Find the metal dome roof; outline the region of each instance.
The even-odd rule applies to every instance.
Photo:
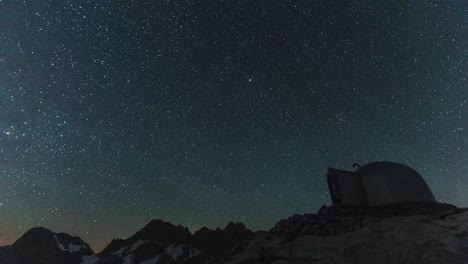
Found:
[[[333,203],[375,206],[394,203],[417,202],[436,202],[435,197],[421,175],[413,169],[408,166],[396,162],[381,161],[370,163],[362,167],[356,164],[359,168],[353,172],[349,171],[337,170],[330,167],[327,176],[329,188]]]
[[[372,162],[361,167],[354,172],[358,173],[362,175],[377,174],[384,174],[386,175],[391,174],[406,175],[412,177],[423,177],[419,173],[410,167],[400,163],[395,162],[383,161],[377,162]]]
[[[429,187],[422,176],[416,171],[410,167],[396,162],[380,161],[370,163],[356,170],[355,173],[359,175],[366,190],[367,196],[369,203],[379,204],[385,201],[390,202],[429,201],[436,201]]]

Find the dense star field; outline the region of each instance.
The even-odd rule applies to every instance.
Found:
[[[323,204],[330,204],[325,177],[328,166],[352,170],[351,164],[382,160],[401,162],[411,166],[423,175],[439,201],[468,207],[468,66],[468,5],[466,1],[250,1],[79,1],[75,0],[23,1],[2,0],[0,8],[0,245],[10,244],[29,228],[39,226],[80,236],[96,250],[102,249],[113,237],[128,237],[152,219],[162,219],[187,226],[193,231],[203,226],[223,227],[230,221],[243,222],[251,229],[269,229],[280,219],[297,213],[314,212]]]

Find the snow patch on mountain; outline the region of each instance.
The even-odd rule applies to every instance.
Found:
[[[134,256],[131,254],[129,255],[127,255],[123,260],[123,264],[132,264],[132,260]]]
[[[97,263],[100,259],[98,256],[94,255],[90,255],[88,256],[84,256],[83,255],[81,264],[93,264]]]
[[[71,252],[78,252],[83,248],[85,248],[81,245],[70,244],[69,246],[68,244],[68,251]]]
[[[179,258],[180,257],[184,255],[184,249],[182,245],[175,245],[171,244],[167,246],[166,250],[167,254],[173,258],[173,259],[177,261]]]
[[[58,236],[54,234],[55,239],[59,248],[63,251],[69,252],[71,253],[75,252],[79,252],[82,248],[86,248],[84,246],[80,245],[70,244],[67,246],[63,245],[59,240],[57,237]]]
[[[159,255],[155,256],[154,258],[146,260],[140,263],[141,264],[157,264],[158,261],[160,257]]]
[[[200,253],[197,249],[191,248],[190,248],[189,252],[189,256],[188,258],[194,257],[195,256],[199,254]]]
[[[113,255],[117,255],[121,256],[125,250],[127,248],[125,247],[124,247],[120,249],[119,250],[114,252],[114,253],[111,254]]]
[[[135,242],[132,246],[130,250],[131,251],[135,251],[137,248],[145,243],[145,241],[141,240],[139,240]]]

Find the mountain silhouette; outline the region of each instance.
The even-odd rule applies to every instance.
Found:
[[[45,263],[52,264],[75,263],[81,263],[83,255],[90,255],[94,254],[89,245],[78,237],[74,237],[64,233],[54,233],[46,228],[38,227],[28,231],[12,245],[3,247],[0,248],[0,263],[5,264],[15,263],[22,264],[41,264]]]
[[[186,227],[159,220],[153,220],[127,239],[114,239],[102,252],[95,254],[82,239],[62,233],[56,233],[41,227],[31,229],[10,246],[0,247],[0,264],[168,264],[172,263],[197,264],[251,264],[270,263],[274,264],[337,263],[421,263],[444,263],[451,264],[465,263],[468,258],[468,233],[466,226],[468,211],[448,204],[416,202],[385,205],[373,207],[350,205],[334,205],[322,208],[315,214],[296,215],[279,221],[271,230],[253,232],[240,223],[229,223],[222,229],[218,228],[214,230],[204,227],[192,234]]]

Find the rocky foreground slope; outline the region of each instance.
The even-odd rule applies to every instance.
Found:
[[[257,233],[254,238],[238,252],[233,254],[223,261],[223,263],[238,264],[251,264],[260,263],[283,264],[289,263],[293,264],[318,263],[328,264],[337,263],[393,263],[398,264],[409,263],[413,264],[468,263],[468,211],[447,204],[411,203],[369,208],[346,206],[323,207],[317,214],[297,215],[285,220],[280,221],[270,232]]]
[[[40,228],[32,229],[11,246],[0,248],[0,264],[7,264],[76,264],[162,264],[177,263],[196,264],[200,263],[253,264],[267,263],[274,264],[337,263],[396,263],[428,264],[437,263],[468,263],[468,211],[448,204],[428,203],[408,203],[385,206],[373,207],[338,206],[323,207],[315,214],[296,215],[278,222],[270,231],[252,232],[240,224],[229,223],[224,229],[211,230],[205,227],[192,234],[184,227],[159,220],[152,221],[134,235],[124,240],[120,239],[113,240],[105,250],[95,255],[81,239],[64,234],[56,234],[46,229]]]

